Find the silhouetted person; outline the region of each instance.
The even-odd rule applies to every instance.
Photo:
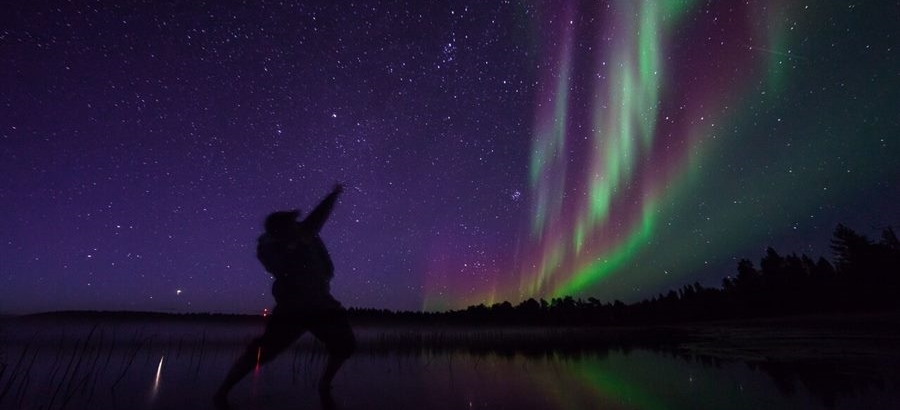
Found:
[[[276,303],[263,335],[253,340],[241,357],[235,362],[214,397],[215,404],[220,407],[227,407],[227,395],[231,388],[258,365],[269,362],[286,349],[307,330],[326,345],[329,357],[318,386],[324,400],[327,396],[336,373],[355,348],[355,339],[344,308],[330,293],[330,282],[333,276],[334,267],[324,243],[319,236],[319,232],[329,216],[336,201],[344,186],[337,184],[329,195],[302,221],[296,222],[300,211],[281,211],[270,214],[265,221],[265,233],[258,238],[257,257],[275,278],[272,291]]]

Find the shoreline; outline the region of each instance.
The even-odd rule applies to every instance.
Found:
[[[900,311],[855,314],[795,316],[655,325],[593,326],[454,325],[387,323],[355,323],[361,351],[376,354],[408,354],[454,352],[539,355],[603,353],[612,349],[646,349],[672,352],[681,355],[759,362],[809,360],[881,360],[900,364]],[[264,326],[264,318],[254,316],[189,315],[119,312],[57,312],[0,319],[0,330],[4,330],[0,346],[17,344],[83,342],[93,337],[96,329],[115,335],[116,329],[124,327],[134,335],[141,334],[141,339],[155,339],[157,343],[201,343],[210,347],[244,343]],[[138,343],[138,336],[132,336],[132,340],[118,340],[124,345]],[[314,344],[311,337],[301,347]],[[230,332],[231,324],[241,331]],[[40,334],[42,340],[33,340]]]

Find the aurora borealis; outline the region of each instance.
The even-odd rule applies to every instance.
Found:
[[[821,224],[822,211],[858,182],[853,170],[862,158],[844,158],[814,144],[830,145],[851,135],[836,135],[834,129],[815,108],[799,106],[817,93],[829,94],[826,87],[814,91],[814,80],[799,78],[809,65],[827,63],[834,55],[812,59],[814,44],[805,30],[834,20],[800,2],[757,2],[714,5],[691,1],[571,3],[557,10],[541,32],[544,62],[536,95],[529,174],[532,197],[528,243],[520,251],[524,261],[517,273],[468,302],[595,294],[624,295],[664,283],[673,288],[713,266],[725,275],[741,256],[723,257],[736,249],[749,249],[754,240],[774,246],[771,224],[788,224],[800,214],[808,221],[794,222],[791,229],[823,232],[820,239],[799,235],[788,251],[828,256],[823,229],[837,219]],[[886,139],[867,135],[870,152],[852,153],[871,156],[883,168],[897,170],[898,159],[889,152],[873,153],[877,146],[889,147]],[[754,150],[746,146],[765,138],[785,138],[784,146],[771,146],[773,157],[743,155]],[[885,125],[896,135],[897,117]],[[760,110],[770,110],[771,117],[759,120]],[[801,140],[802,147],[794,149],[792,139]],[[790,94],[808,88],[808,96]],[[795,177],[796,168],[809,179]],[[890,73],[891,62],[882,65]]]
[[[886,226],[900,227],[900,147],[898,29],[900,2],[618,0],[539,2],[294,3],[155,5],[151,3],[46,5],[17,3],[4,19],[0,40],[3,115],[0,119],[0,208],[4,215],[0,248],[1,314],[72,308],[256,312],[270,305],[267,277],[252,254],[263,216],[274,209],[310,209],[336,180],[349,184],[323,233],[336,265],[333,293],[347,306],[416,310],[570,295],[631,302],[696,281],[716,287],[742,258],[757,259],[765,248],[829,257],[829,233],[839,221],[869,235]]]

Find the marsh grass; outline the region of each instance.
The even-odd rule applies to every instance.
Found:
[[[180,377],[188,381],[209,378],[210,368],[226,367],[262,329],[262,324],[216,325],[197,323],[190,324],[77,321],[72,323],[11,321],[3,325],[3,333],[0,348],[0,408],[33,408],[56,409],[71,408],[76,401],[80,407],[104,404],[111,398],[113,402],[127,402],[137,384],[148,385],[147,369],[163,368],[164,357],[178,369]],[[385,357],[434,356],[451,353],[463,353],[479,356],[513,357],[517,355],[533,357],[598,353],[652,338],[657,346],[675,343],[681,338],[670,331],[652,335],[646,330],[617,330],[508,327],[504,328],[426,327],[428,326],[357,327],[358,354]],[[306,334],[284,356],[290,357],[291,384],[312,384],[326,357],[324,346]]]
[[[204,355],[209,348],[203,336],[197,344],[184,344],[184,339],[174,340],[126,326],[106,325],[94,323],[84,332],[84,326],[73,329],[67,326],[58,329],[54,326],[26,326],[14,333],[5,332],[0,359],[0,408],[32,408],[61,409],[69,407],[76,396],[82,404],[91,404],[101,391],[114,397],[128,380],[137,364],[144,364],[161,356],[190,354],[189,365],[197,374],[203,365]],[[15,363],[10,365],[6,358],[17,353]]]

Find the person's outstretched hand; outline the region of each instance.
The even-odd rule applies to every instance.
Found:
[[[334,185],[333,192],[334,192],[338,194],[342,193],[344,189],[344,187],[343,183],[337,183]]]

